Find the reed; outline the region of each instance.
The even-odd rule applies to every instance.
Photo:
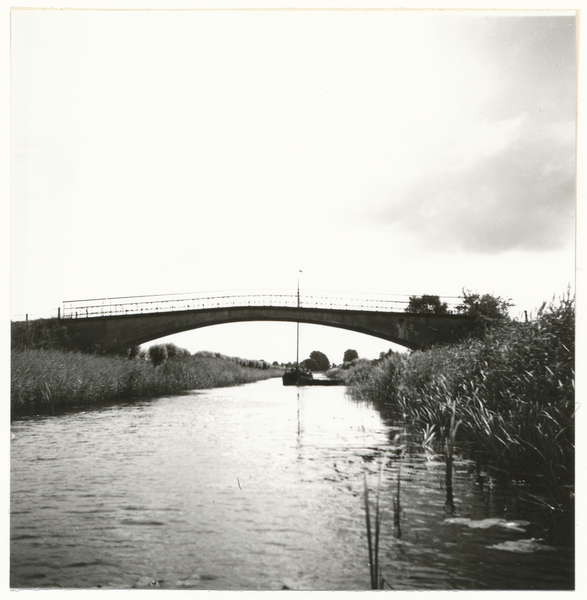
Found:
[[[393,497],[394,519],[394,524],[397,537],[401,539],[401,502],[400,495],[401,473],[401,463],[398,463],[398,473],[397,478],[396,493]]]
[[[444,451],[447,461],[447,488],[452,482],[452,458],[455,445],[507,476],[524,479],[539,485],[555,507],[569,505],[574,482],[574,300],[568,293],[557,302],[543,305],[528,322],[507,322],[494,327],[482,338],[409,354],[392,354],[367,366],[363,363],[356,374],[351,368],[343,373],[349,390],[354,397],[371,400],[381,410],[408,420],[425,429],[432,444],[432,432],[443,433]]]
[[[374,518],[374,526],[372,529],[371,518],[371,513],[369,497],[369,489],[366,470],[363,472],[364,478],[364,498],[369,560],[371,589],[383,589],[387,582],[382,576],[379,561],[379,552],[381,525],[381,512],[380,503],[381,483],[383,468],[383,460],[380,465],[376,494]]]
[[[52,349],[13,351],[11,355],[11,417],[16,418],[27,415],[50,414],[76,407],[88,407],[129,400],[184,392],[189,390],[233,386],[281,375],[280,370],[248,367],[240,365],[236,359],[211,355],[194,356],[171,360],[156,368],[149,362],[139,359],[130,360],[122,357],[87,354]]]
[[[456,413],[456,403],[452,402],[452,414],[449,429],[445,437],[445,452],[446,474],[446,508],[450,513],[454,513],[453,478],[453,456],[456,433],[461,421],[456,421],[455,417]]]

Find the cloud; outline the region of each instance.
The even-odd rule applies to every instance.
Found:
[[[416,163],[402,181],[390,182],[385,208],[376,209],[376,218],[386,227],[411,234],[426,248],[500,254],[514,249],[541,251],[561,249],[573,240],[575,197],[575,26],[573,17],[479,19],[458,23],[459,36],[445,32],[455,67],[454,84],[445,89],[462,112],[443,115],[445,125],[431,146],[431,133],[421,139],[434,151],[421,152]],[[472,64],[484,79],[471,78]]]
[[[538,124],[526,116],[492,124],[482,123],[463,133],[460,140],[432,165],[426,178],[408,186],[397,203],[379,213],[385,223],[418,236],[425,246],[448,250],[460,249],[479,253],[498,253],[510,250],[549,250],[562,248],[572,240],[574,224],[575,182],[574,143],[574,123]]]
[[[496,112],[512,114],[524,111],[532,113],[542,120],[552,120],[563,115],[571,118],[575,112],[575,75],[576,59],[575,18],[570,16],[547,17],[535,16],[513,18],[503,17],[490,21],[490,26],[480,38],[479,44],[485,54],[491,57],[500,99]]]

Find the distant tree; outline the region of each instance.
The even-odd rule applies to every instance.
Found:
[[[330,367],[330,362],[327,356],[323,353],[319,351],[312,351],[310,354],[310,359],[312,359],[316,362],[318,367],[317,370],[320,371],[327,371]]]
[[[169,360],[181,358],[185,358],[190,356],[190,352],[187,349],[181,348],[172,343],[165,344],[167,351],[167,356]]]
[[[178,357],[179,351],[180,350],[176,345],[172,343],[169,343],[165,345],[167,352],[167,356],[168,360],[174,359]]]
[[[149,347],[149,357],[154,367],[156,367],[164,363],[168,358],[167,345],[157,344]]]
[[[426,314],[446,314],[449,312],[448,305],[440,300],[439,296],[435,295],[428,295],[427,294],[420,296],[411,296],[408,305],[404,312]]]
[[[319,371],[318,365],[315,360],[311,358],[308,358],[301,362],[301,367],[307,369],[311,371]]]
[[[347,349],[344,354],[343,361],[344,362],[351,362],[354,360],[359,358],[358,352],[356,350],[352,349]]]

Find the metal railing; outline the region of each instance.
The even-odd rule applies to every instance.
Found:
[[[395,312],[403,312],[409,302],[409,296],[405,295],[386,296],[377,294],[375,298],[369,296],[359,297],[355,294],[351,296],[340,292],[331,293],[315,292],[301,294],[270,291],[259,292],[212,292],[160,295],[119,297],[64,301],[61,317],[69,319],[143,314],[220,308],[267,307],[292,307]]]

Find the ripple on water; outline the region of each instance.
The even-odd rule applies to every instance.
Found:
[[[19,421],[12,424],[11,466],[11,586],[93,588],[364,590],[370,588],[364,506],[364,475],[366,471],[373,511],[381,463],[381,564],[383,575],[394,589],[493,589],[568,588],[572,578],[572,553],[546,544],[535,515],[511,506],[497,485],[481,487],[473,464],[457,460],[454,476],[454,509],[447,510],[443,459],[417,448],[404,428],[388,426],[372,408],[346,398],[343,388],[323,387],[291,390],[275,380],[254,384],[45,419]],[[396,526],[394,508],[398,479],[400,483],[399,532]]]

